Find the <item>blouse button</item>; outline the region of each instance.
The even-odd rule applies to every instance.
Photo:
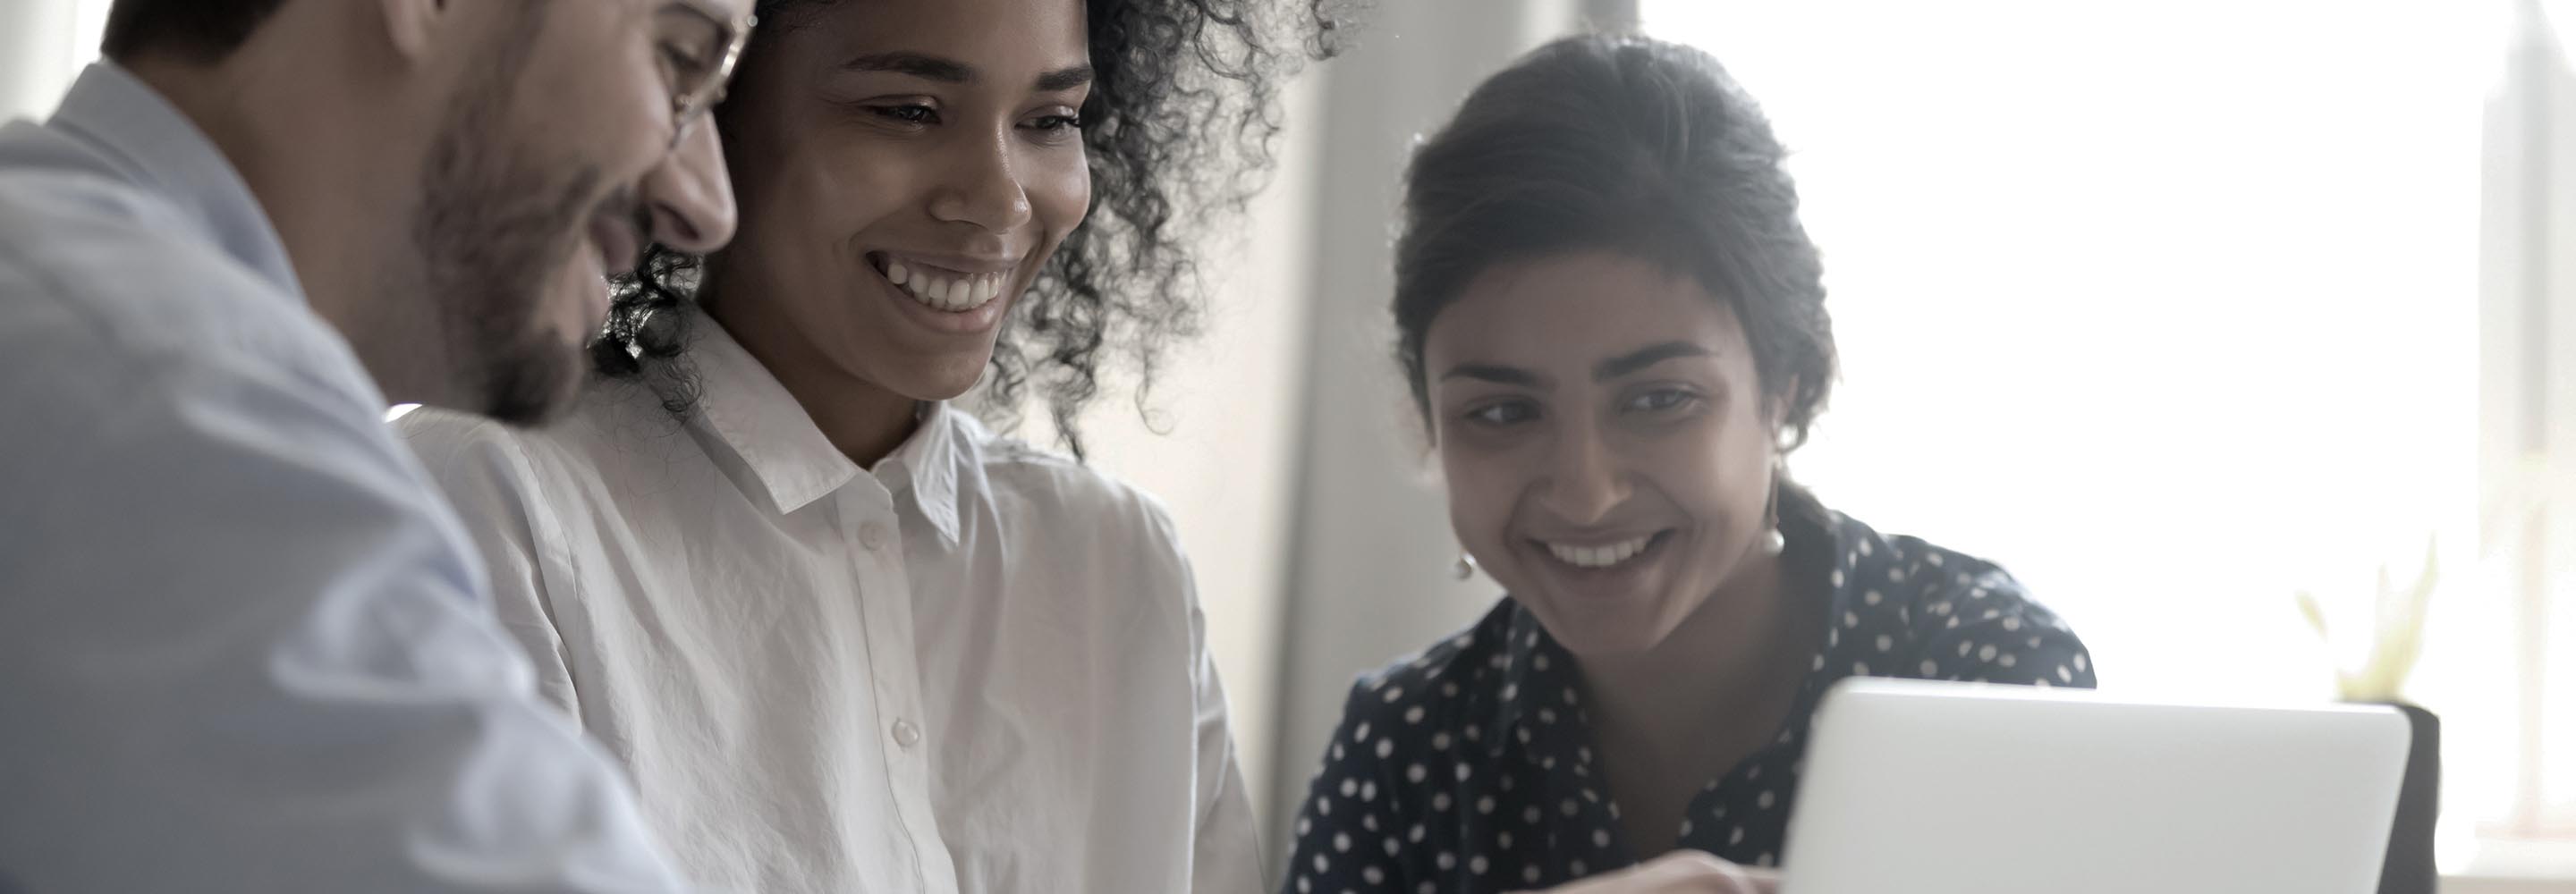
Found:
[[[884,547],[887,537],[884,526],[878,523],[871,522],[863,525],[860,530],[860,541],[865,548],[870,551],[877,551]]]
[[[893,737],[899,745],[907,750],[917,745],[921,739],[921,732],[915,724],[908,720],[897,720],[893,726]]]

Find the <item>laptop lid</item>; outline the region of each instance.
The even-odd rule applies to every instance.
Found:
[[[2378,707],[2251,708],[2146,703],[2072,690],[1857,678],[1839,684],[1820,707],[1784,854],[1783,890],[1801,894],[2369,894],[2375,891],[2412,733],[2401,713]]]

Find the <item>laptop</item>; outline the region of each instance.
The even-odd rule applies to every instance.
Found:
[[[2376,890],[2412,734],[2402,713],[2378,707],[2248,708],[2148,703],[2071,690],[1857,678],[1838,684],[1820,707],[1784,854],[1782,891],[1798,894],[2369,894]]]

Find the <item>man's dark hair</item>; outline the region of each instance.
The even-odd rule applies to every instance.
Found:
[[[257,28],[282,5],[283,0],[116,0],[109,11],[101,51],[109,59],[124,61],[146,51],[175,54],[191,61],[210,63],[222,60],[242,45]]]

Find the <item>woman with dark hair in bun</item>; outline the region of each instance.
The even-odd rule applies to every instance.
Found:
[[[1810,716],[1826,686],[1852,675],[2088,687],[2095,681],[2083,643],[1998,565],[1909,537],[1886,535],[1830,509],[1789,478],[1787,460],[1824,406],[1837,364],[1817,251],[1805,233],[1781,148],[1760,108],[1712,57],[1691,48],[1642,38],[1585,36],[1547,45],[1486,81],[1416,153],[1407,177],[1394,300],[1399,359],[1443,469],[1463,575],[1482,570],[1509,593],[1479,624],[1358,682],[1298,822],[1285,893],[1507,891],[1582,883],[1585,891],[1750,891],[1777,861],[1800,775]]]

